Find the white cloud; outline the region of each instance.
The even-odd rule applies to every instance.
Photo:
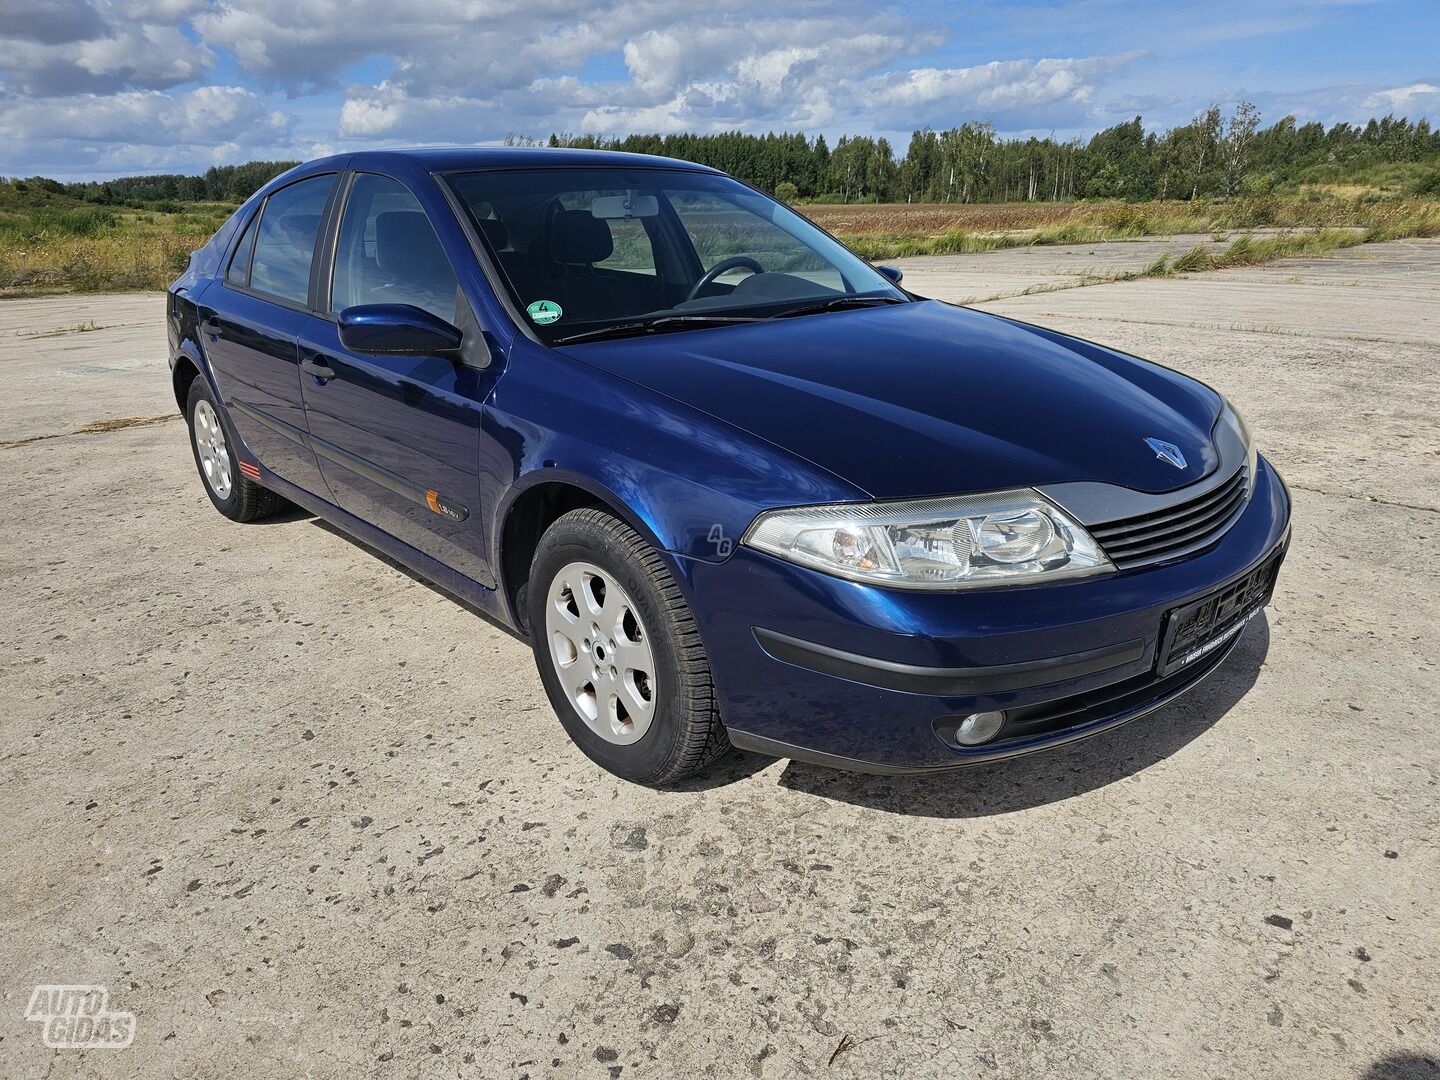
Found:
[[[1430,79],[1391,87],[1356,85],[1321,86],[1284,92],[1240,89],[1217,95],[1212,99],[1226,106],[1238,99],[1250,100],[1258,106],[1267,124],[1288,115],[1293,116],[1300,122],[1319,122],[1328,125],[1343,122],[1362,124],[1389,113],[1406,116],[1412,120],[1440,118],[1440,86]],[[1184,119],[1209,102],[1192,98],[1177,104],[1172,111]]]
[[[930,27],[910,25],[898,14],[858,6],[740,0],[699,26],[678,14],[682,0],[650,0],[638,17],[636,5],[604,0],[586,9],[583,21],[546,21],[543,10],[488,10],[491,26],[480,30],[441,0],[436,11],[458,19],[445,41],[432,41],[423,61],[399,58],[389,77],[378,85],[349,87],[338,118],[342,139],[470,140],[507,131],[575,130],[612,134],[640,131],[812,128],[863,114],[867,128],[896,131],[965,114],[1029,120],[1038,110],[1063,105],[1072,119],[1083,117],[1095,90],[1139,55],[1008,61],[962,68],[905,68],[903,58],[941,45],[944,36]],[[263,32],[264,8],[282,0],[255,0],[242,11],[229,7],[201,20],[210,41],[222,36],[267,73],[281,70],[279,56],[318,33],[316,0],[299,0],[300,16],[289,24],[290,37]],[[385,7],[362,10],[355,28],[329,32],[339,48],[324,65],[332,77],[368,47],[398,58],[410,48],[405,39],[421,32],[415,25],[397,26]],[[602,82],[581,81],[573,74],[589,56],[619,54],[627,75]],[[374,44],[393,32],[394,41]]]
[[[713,78],[692,80],[679,87],[663,83],[668,95],[660,101],[612,102],[584,113],[580,127],[601,132],[707,130],[778,127],[799,128],[830,124],[838,118],[864,115],[866,131],[899,132],[928,124],[947,125],[969,118],[993,119],[1003,128],[1027,128],[1040,115],[1073,119],[1089,115],[1089,101],[1100,85],[1132,64],[1140,54],[1067,59],[1014,60],[960,68],[923,68],[868,74],[881,64],[858,62],[860,56],[884,56],[888,41],[883,39],[836,56],[822,47],[796,47],[746,56]]]
[[[288,134],[289,118],[270,109],[262,97],[240,87],[206,86],[182,93],[168,94],[156,91],[129,91],[105,96],[84,94],[54,98],[10,99],[0,111],[0,138],[15,140],[43,140],[49,143],[70,140],[99,145],[118,144],[163,147],[212,145],[226,141],[273,141]]]
[[[609,105],[599,106],[584,113],[578,126],[582,131],[603,134],[623,134],[633,132],[672,134],[690,130],[703,129],[705,125],[697,122],[694,101],[707,99],[698,93],[693,95],[681,94],[655,105],[630,107]]]
[[[140,22],[175,24],[207,8],[207,0],[111,0],[113,8],[123,18]]]
[[[967,14],[964,24],[944,5],[879,7],[865,0],[738,0],[698,11],[691,0],[428,0],[423,6],[368,0],[0,0],[0,133],[5,134],[8,171],[133,160],[133,167],[187,168],[214,156],[310,156],[315,150],[425,142],[479,143],[514,133],[763,130],[850,131],[900,136],[922,126],[947,127],[969,119],[992,120],[1001,131],[1090,131],[1143,107],[1148,122],[1173,123],[1195,112],[1198,93],[1254,99],[1270,120],[1288,111],[1329,121],[1394,110],[1415,116],[1440,113],[1440,89],[1430,80],[1271,94],[1170,83],[1155,78],[1157,54],[1122,50],[1121,45],[1144,44],[1190,15],[1159,15],[1122,34],[1134,11],[1112,0],[1023,11],[1002,7]],[[1219,0],[1206,25],[1188,25],[1188,43],[1222,25],[1233,38],[1268,32],[1244,0]],[[1037,19],[1055,40],[1089,40],[1091,54],[1020,60],[1013,41],[1033,37]],[[1352,0],[1282,0],[1263,17],[1312,17],[1317,3],[1346,8]],[[991,62],[959,62],[954,55],[983,58],[996,37]],[[205,86],[219,66],[230,86]]]
[[[12,0],[0,0],[0,70],[8,87],[36,96],[85,93],[106,93],[132,89],[164,89],[199,79],[215,64],[212,50],[187,38],[175,22],[188,12],[186,0],[95,0],[61,0],[53,5],[14,4]]]
[[[570,0],[483,0],[433,0],[423,5],[396,4],[391,0],[351,0],[342,6],[331,0],[247,0],[245,4],[221,3],[195,17],[194,26],[208,44],[232,50],[242,65],[265,81],[294,90],[338,84],[347,68],[372,57],[385,59],[419,92],[434,94],[513,88],[558,68],[579,66],[595,51],[618,44],[619,24],[643,18],[616,0],[583,9]],[[602,18],[591,22],[590,11]]]
[[[857,86],[860,105],[870,108],[885,107],[923,108],[938,102],[984,114],[1066,102],[1082,104],[1090,97],[1097,83],[1120,71],[1139,58],[1138,52],[1089,58],[998,61],[972,67],[940,70],[929,68],[875,77]]]
[[[57,44],[85,39],[94,33],[98,13],[89,0],[55,0],[42,4],[27,3],[22,0],[0,0],[0,39],[10,39],[48,44]]]
[[[1407,110],[1440,111],[1440,85],[1424,82],[1417,82],[1410,85],[1377,91],[1365,98],[1364,105],[1369,108],[1403,111]]]
[[[389,100],[384,99],[388,86],[382,82],[373,95],[363,97],[353,97],[345,101],[341,109],[339,121],[339,135],[348,138],[363,138],[369,136],[388,134],[397,128],[404,116],[404,93],[397,93]]]

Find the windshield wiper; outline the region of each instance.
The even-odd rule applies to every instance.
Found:
[[[556,339],[553,344],[560,345],[585,341],[637,336],[648,334],[697,329],[714,326],[758,322],[760,318],[748,316],[691,315],[687,316],[663,316],[652,319],[614,325],[581,332]]]
[[[770,318],[787,318],[821,313],[848,308],[910,303],[910,301],[897,297],[848,295],[834,298],[820,303],[783,311]]]

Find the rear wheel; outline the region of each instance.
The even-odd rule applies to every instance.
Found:
[[[545,532],[534,558],[527,596],[533,650],[546,692],[566,731],[587,756],[617,776],[643,784],[664,785],[699,772],[728,749],[729,743],[720,719],[707,660],[693,616],[670,572],[654,549],[625,524],[601,510],[583,509],[564,514]]]
[[[197,377],[191,382],[186,411],[195,461],[207,494],[215,508],[232,520],[246,522],[269,516],[286,506],[285,500],[252,480],[240,470],[225,421],[203,377]]]

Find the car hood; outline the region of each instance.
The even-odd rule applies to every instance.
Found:
[[[712,415],[809,461],[880,499],[917,497],[1075,481],[1100,481],[1152,493],[1196,483],[1216,467],[1218,456],[1211,437],[1221,404],[1215,391],[1168,369],[1039,328],[932,301],[920,302],[566,347],[567,354]],[[1183,470],[1163,460],[1144,441],[1151,436],[1180,448],[1188,463]]]

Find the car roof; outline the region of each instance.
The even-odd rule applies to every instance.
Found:
[[[578,167],[603,168],[670,168],[711,173],[719,171],[696,163],[661,156],[586,149],[500,146],[496,147],[425,147],[384,149],[347,154],[308,163],[313,166],[330,163],[342,168],[348,161],[350,167],[382,167],[403,161],[413,163],[433,172],[440,172],[469,169]]]

